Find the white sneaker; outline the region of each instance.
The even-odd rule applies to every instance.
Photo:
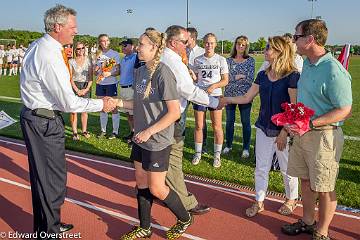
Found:
[[[213,167],[215,168],[219,168],[221,165],[221,161],[220,156],[218,157],[214,156]]]
[[[198,165],[201,159],[201,154],[194,154],[192,162],[193,165]]]
[[[224,154],[225,154],[229,153],[232,149],[233,148],[225,147],[222,152]]]
[[[249,154],[250,155],[248,150],[243,150],[242,154],[242,158],[249,158]]]

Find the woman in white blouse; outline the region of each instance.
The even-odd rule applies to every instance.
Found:
[[[85,45],[81,42],[77,42],[75,49],[75,58],[68,61],[71,67],[72,75],[71,84],[75,93],[80,97],[90,98],[91,90],[92,83],[93,79],[92,61],[85,54]],[[81,112],[82,134],[85,138],[90,138],[90,134],[87,131],[87,126],[88,114],[85,112]],[[73,134],[73,140],[79,140],[79,136],[77,132],[77,113],[71,113],[70,118]]]

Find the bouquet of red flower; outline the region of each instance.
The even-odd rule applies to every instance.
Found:
[[[307,107],[302,103],[300,102],[296,104],[292,103],[288,103],[286,102],[281,104],[282,109],[284,109],[284,112],[273,115],[271,119],[274,124],[278,126],[283,126],[288,124],[293,125],[292,130],[297,132],[300,136],[310,130],[309,121],[310,123],[310,118],[313,116],[315,112],[311,109]]]

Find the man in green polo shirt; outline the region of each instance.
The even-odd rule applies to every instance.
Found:
[[[296,235],[303,232],[313,234],[312,240],[318,239],[325,240],[329,239],[328,230],[336,209],[337,203],[336,199],[335,186],[339,168],[339,163],[343,148],[344,140],[342,129],[343,122],[351,113],[352,102],[351,77],[339,62],[329,53],[324,48],[328,33],[325,22],[321,20],[311,19],[300,22],[295,28],[296,32],[293,38],[297,46],[298,53],[307,57],[304,63],[303,70],[298,83],[298,100],[315,111],[310,123],[311,130],[302,136],[295,135],[293,143],[290,149],[288,168],[288,174],[301,179],[303,211],[303,217],[295,223],[284,225],[281,230],[288,235]],[[317,197],[319,201],[319,217],[317,224],[315,220],[315,207]]]

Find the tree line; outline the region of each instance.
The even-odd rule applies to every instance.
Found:
[[[24,46],[28,46],[32,42],[37,39],[41,37],[44,33],[22,30],[7,29],[9,30],[0,30],[0,40],[1,38],[0,44],[6,45],[10,42],[3,39],[12,39],[16,40],[17,45],[23,44]],[[226,40],[222,41],[218,41],[215,51],[221,54],[223,46],[223,49],[224,54],[228,54],[231,52],[233,45],[233,41]],[[260,37],[256,42],[250,42],[250,53],[260,52],[264,50],[267,42],[264,37]],[[88,35],[78,35],[74,38],[75,42],[80,41],[89,46],[90,47],[97,43],[97,37]],[[110,48],[121,52],[121,48],[120,44],[126,37],[110,37]],[[326,47],[329,51],[336,52],[341,51],[342,45],[327,45]],[[353,45],[350,50],[351,54],[355,54],[360,55],[360,45]],[[203,46],[202,40],[198,40],[199,46]],[[137,39],[132,39],[137,43]]]

